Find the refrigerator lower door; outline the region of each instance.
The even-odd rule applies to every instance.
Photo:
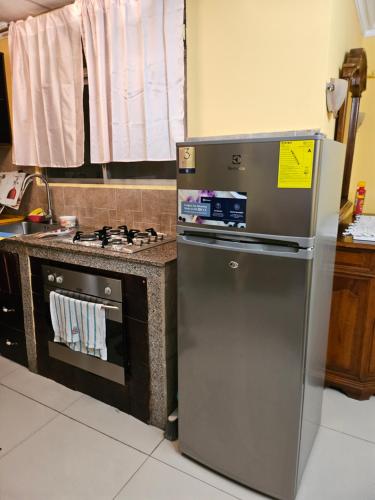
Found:
[[[303,391],[306,309],[311,263],[311,251],[292,249],[273,245],[232,243],[191,236],[178,236],[178,281],[179,391],[179,434],[181,451],[200,462],[250,487],[280,499],[294,499],[296,487]]]

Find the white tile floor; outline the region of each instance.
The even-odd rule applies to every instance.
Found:
[[[179,454],[177,444],[164,440],[162,432],[106,405],[30,372],[0,356],[0,500],[110,500],[115,498],[121,500],[216,500],[233,499],[254,500],[266,498],[203,467]],[[297,500],[375,500],[375,397],[364,403],[347,398],[337,391],[325,390],[322,425],[304,475]]]

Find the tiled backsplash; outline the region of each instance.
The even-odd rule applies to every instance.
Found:
[[[51,194],[54,219],[61,215],[77,215],[80,224],[93,226],[126,224],[130,227],[141,229],[152,226],[157,230],[174,234],[176,230],[176,191],[160,189],[133,189],[109,187],[65,187],[51,185]],[[20,213],[26,213],[37,207],[47,208],[45,190],[44,186],[39,186],[35,184],[22,202],[20,209]]]
[[[80,224],[93,226],[126,224],[129,226],[141,229],[152,226],[157,230],[170,233],[176,233],[176,190],[160,189],[134,189],[111,187],[87,187],[83,185],[79,187],[55,186],[51,184],[51,190],[52,204],[54,219],[61,215],[77,215]],[[19,213],[26,214],[32,210],[39,207],[47,209],[47,203],[44,185],[37,185],[35,180],[33,185],[28,188],[18,212],[7,210],[8,213]],[[19,167],[12,165],[11,148],[2,147],[0,151],[0,171],[15,170]],[[21,169],[29,173],[35,172],[33,167],[26,167]]]
[[[140,229],[152,226],[157,230],[170,233],[175,232],[176,216],[176,190],[107,188],[52,187],[53,204],[56,215],[77,215],[81,224],[86,225],[116,225],[123,224]]]

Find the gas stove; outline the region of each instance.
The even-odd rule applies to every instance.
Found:
[[[88,232],[77,230],[73,236],[64,237],[61,241],[72,244],[96,248],[100,248],[116,252],[133,253],[152,248],[162,244],[171,242],[176,239],[164,233],[158,232],[153,228],[149,228],[144,230],[134,229],[130,229],[125,225],[121,225],[116,228],[109,226],[104,226],[100,229]]]

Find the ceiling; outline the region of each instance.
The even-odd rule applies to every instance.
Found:
[[[0,0],[0,23],[8,22],[20,19],[24,19],[31,15],[32,16],[40,14],[63,6],[74,2],[74,0]],[[375,36],[375,0],[355,0],[362,30],[364,36]]]
[[[20,19],[24,19],[30,16],[34,16],[63,6],[74,2],[74,0],[0,0],[0,24],[6,22],[6,23]],[[375,36],[375,0],[355,0],[362,30],[364,36]]]
[[[74,0],[0,0],[0,22],[8,22],[26,18],[29,16],[33,16],[50,11],[68,4],[72,4]]]
[[[367,37],[370,36],[375,36],[375,0],[356,0],[356,4],[359,18],[363,35]]]

